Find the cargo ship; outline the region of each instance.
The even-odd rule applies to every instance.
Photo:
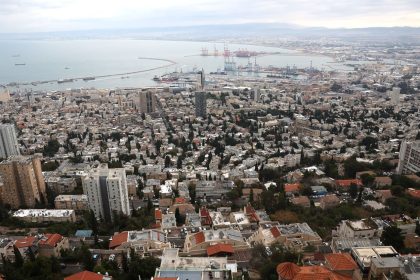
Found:
[[[26,63],[16,63],[13,65],[18,66],[26,66]]]
[[[86,81],[95,80],[95,77],[87,77],[83,78],[83,81]]]
[[[61,84],[62,83],[67,83],[75,81],[74,80],[70,78],[71,79],[61,79],[57,80],[57,83]]]

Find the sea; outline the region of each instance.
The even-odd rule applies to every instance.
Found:
[[[299,68],[313,67],[322,70],[327,69],[331,70],[332,65],[339,69],[347,69],[345,65],[334,63],[333,58],[320,55],[302,53],[296,50],[252,45],[181,41],[143,40],[125,39],[86,39],[82,40],[0,40],[0,85],[6,85],[12,83],[28,83],[11,89],[42,91],[62,90],[72,88],[115,88],[157,86],[152,77],[159,76],[173,72],[186,72],[203,69],[207,73],[224,69],[224,56],[201,56],[202,48],[206,48],[211,55],[216,49],[222,54],[226,47],[232,52],[242,50],[265,52],[265,55],[255,58],[234,58],[235,64],[244,66],[249,63],[256,63],[262,67],[274,66],[278,67],[295,66]],[[81,77],[103,76],[116,74],[122,75],[98,78],[94,80],[84,81]],[[77,79],[72,82],[57,83],[57,80],[70,79]],[[44,84],[31,84],[39,81],[52,81]],[[141,73],[131,74],[123,73],[146,71]]]

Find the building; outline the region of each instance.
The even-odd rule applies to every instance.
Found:
[[[161,254],[163,249],[172,247],[167,240],[167,236],[164,232],[159,230],[151,229],[152,230],[134,231],[126,231],[118,233],[111,237],[109,245],[109,249],[133,249],[135,253],[142,256],[146,253],[149,254],[153,254],[157,253]]]
[[[88,204],[88,200],[86,195],[59,195],[55,198],[54,202],[56,210],[57,209],[64,209],[83,210],[87,210],[89,209]]]
[[[340,203],[340,199],[334,194],[330,194],[332,195],[328,195],[321,197],[321,198],[319,202],[320,203],[319,206],[324,210],[326,209],[335,207],[339,205]]]
[[[141,91],[139,94],[140,103],[139,104],[139,108],[141,113],[151,113],[155,112],[156,108],[156,99],[155,92],[154,94],[151,90],[147,90],[145,91]]]
[[[46,235],[42,236],[38,244],[39,248],[39,254],[40,256],[51,257],[51,256],[60,257],[61,255],[61,251],[64,250],[69,249],[69,242],[68,238],[63,236],[59,234],[44,234]]]
[[[393,87],[392,91],[390,91],[389,96],[391,100],[392,105],[398,105],[400,102],[400,90],[402,90],[398,87]]]
[[[88,271],[82,271],[77,273],[76,273],[64,278],[64,280],[112,280],[112,277],[107,274],[103,275],[99,273],[96,273]]]
[[[200,117],[205,118],[207,115],[207,93],[205,92],[196,92],[195,95],[195,109],[196,117]]]
[[[13,213],[13,217],[22,220],[26,222],[38,223],[51,222],[76,222],[76,218],[75,211],[69,209],[65,210],[47,209],[21,209]]]
[[[164,250],[160,267],[156,269],[154,280],[169,280],[181,279],[183,280],[188,279],[192,280],[199,279],[209,279],[218,280],[229,279],[229,270],[232,274],[237,272],[237,263],[234,261],[230,261],[225,257],[179,257],[179,249],[173,248],[169,248]]]
[[[70,178],[54,176],[50,176],[46,175],[45,178],[45,182],[48,188],[54,191],[54,192],[58,194],[69,193],[73,191],[77,187],[77,183],[75,178]]]
[[[306,208],[310,207],[310,201],[308,197],[306,196],[298,196],[293,198],[289,201],[293,204],[297,206],[306,207]]]
[[[36,157],[12,156],[7,160],[0,163],[0,174],[3,178],[4,185],[2,193],[3,202],[10,205],[14,210],[23,207],[33,208],[38,204],[46,202],[46,189],[41,167],[40,159]]]
[[[214,230],[209,230],[197,232],[198,233],[188,234],[185,239],[184,251],[190,255],[206,255],[208,247],[218,244],[232,245],[233,250],[245,250],[250,248],[248,242],[243,238],[242,234],[239,230],[229,229],[220,229],[216,230],[212,229]]]
[[[248,238],[248,242],[252,244],[257,243],[263,244],[265,246],[270,246],[275,243],[279,243],[285,246],[286,248],[297,251],[302,251],[305,247],[310,245],[314,246],[322,244],[322,238],[315,232],[311,229],[307,223],[294,223],[296,224],[281,225],[261,224],[257,231]]]
[[[0,158],[6,159],[10,156],[20,155],[19,147],[16,134],[15,126],[12,124],[0,124]]]
[[[326,266],[320,265],[299,266],[293,263],[289,262],[280,263],[276,269],[278,276],[278,280],[301,280],[305,279],[340,280],[350,280],[354,279],[353,275],[357,269],[357,265],[355,263],[348,254],[328,254],[326,260]]]
[[[88,175],[82,178],[83,190],[85,195],[87,195],[89,207],[94,212],[96,219],[102,219],[106,221],[112,221],[114,213],[128,215],[130,215],[130,211],[127,186],[126,180],[126,176],[124,168],[109,169],[106,164],[101,164],[99,167],[91,170]]]
[[[364,219],[356,221],[345,220],[341,221],[341,222],[335,231],[333,229],[333,235],[342,238],[366,238],[381,237],[382,233],[382,228],[379,228],[377,224],[373,220],[369,218],[370,219]]]
[[[412,142],[403,141],[400,148],[399,157],[399,161],[397,169],[397,174],[411,174],[415,173],[420,172],[420,139]]]
[[[374,246],[370,247],[355,247],[351,249],[351,254],[353,258],[359,266],[361,275],[358,279],[368,279],[369,274],[372,262],[376,259],[380,259],[392,257],[395,257],[399,255],[397,251],[391,246]]]

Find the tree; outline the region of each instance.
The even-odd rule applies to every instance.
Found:
[[[349,188],[349,192],[350,196],[354,199],[357,197],[358,193],[358,186],[354,184],[351,184]]]
[[[393,246],[399,253],[403,248],[404,250],[404,238],[401,234],[402,230],[395,226],[392,226],[385,228],[382,234],[381,241],[382,241],[384,245]]]
[[[81,247],[80,254],[79,259],[80,259],[83,265],[84,269],[91,271],[93,271],[94,266],[95,264],[91,253],[86,245],[84,245]]]
[[[181,214],[180,215],[180,211],[178,207],[177,207],[175,211],[175,217],[177,225],[179,226],[183,225],[185,221]]]
[[[169,155],[166,155],[165,159],[165,163],[163,164],[165,164],[165,168],[169,168],[171,164],[171,159]]]
[[[24,260],[18,248],[14,245],[13,247],[14,251],[15,261],[14,263],[16,267],[22,267],[22,266],[24,262]]]
[[[369,174],[365,173],[360,176],[360,177],[364,186],[368,186],[372,184],[374,182],[375,178],[375,177]]]
[[[93,236],[94,234],[94,240],[96,246],[98,242],[98,223],[94,213],[93,210],[90,210],[89,212],[88,223],[90,227],[92,230]]]

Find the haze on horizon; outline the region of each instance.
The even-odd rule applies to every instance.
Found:
[[[296,0],[292,1],[274,0],[158,0],[150,1],[130,0],[0,0],[0,33],[38,32],[103,29],[137,28],[229,24],[256,23],[284,23],[302,26],[336,28],[384,27],[403,26],[420,27],[420,0]]]

